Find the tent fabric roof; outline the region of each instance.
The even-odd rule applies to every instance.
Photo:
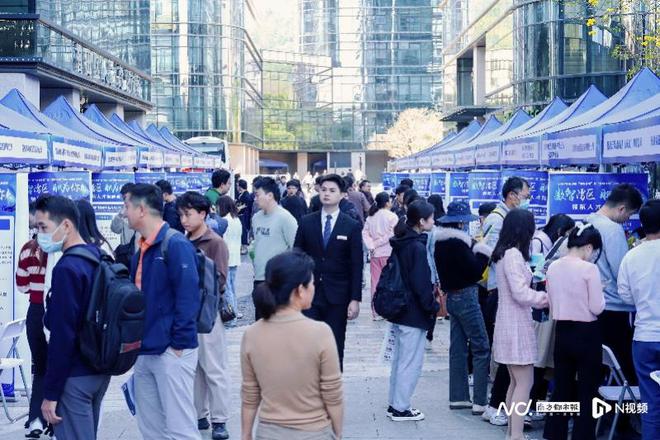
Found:
[[[11,130],[23,131],[30,133],[48,134],[50,130],[33,120],[29,119],[18,113],[4,106],[0,105],[0,128]]]
[[[126,123],[124,122],[129,128],[131,130],[142,138],[146,139],[146,141],[153,143],[160,146],[164,149],[170,151],[177,151],[170,144],[163,141],[164,140],[153,139],[142,127],[137,121],[133,120],[132,122]]]
[[[98,108],[96,105],[92,104],[83,114],[84,117],[113,134],[115,140],[119,140],[125,144],[146,147],[149,145],[138,139],[137,136],[130,136],[124,133],[113,125]]]
[[[465,148],[473,147],[475,143],[502,127],[503,124],[496,117],[491,115],[481,127],[476,134],[463,143],[464,142],[458,143],[453,142],[450,148],[452,152],[453,151],[463,150]]]
[[[527,112],[522,109],[518,109],[511,118],[497,129],[489,133],[474,140],[472,143],[478,148],[479,145],[485,145],[496,140],[500,137],[505,135],[531,120],[532,118]]]
[[[553,118],[568,108],[565,102],[560,97],[555,97],[540,113],[526,123],[521,125],[515,129],[510,131],[506,135],[496,141],[502,142],[522,135],[529,130],[531,130],[535,127]]]
[[[154,124],[150,124],[145,131],[151,139],[157,140],[159,143],[170,146],[170,149],[174,150],[180,153],[190,154],[189,150],[179,147],[181,146],[174,145],[166,140],[162,135]]]
[[[617,112],[613,112],[608,115],[580,128],[595,128],[610,124],[614,124],[639,119],[643,119],[660,114],[660,91],[658,93],[643,101],[631,107],[625,108]]]
[[[192,154],[199,154],[196,150],[183,142],[171,133],[167,127],[161,127],[159,131],[162,137],[171,144],[179,147],[184,149]]]

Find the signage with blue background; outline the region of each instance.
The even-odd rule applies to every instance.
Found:
[[[166,180],[168,180],[172,186],[172,189],[175,194],[181,194],[187,192],[185,191],[194,190],[190,186],[190,178],[188,173],[176,172],[171,173],[167,173],[167,176]]]
[[[382,173],[382,180],[383,190],[387,192],[389,192],[395,189],[394,174],[392,173]]]
[[[17,202],[16,192],[17,188],[16,175],[11,173],[1,173],[0,178],[0,328],[13,319],[15,311],[14,297],[16,293],[14,284],[15,260],[19,254],[19,249],[15,249],[16,233],[15,229]],[[0,377],[0,382],[7,384],[14,384],[12,369],[6,369]],[[10,341],[0,341],[0,356],[4,356],[10,349]]]
[[[449,182],[448,203],[455,200],[467,200],[469,197],[469,173],[465,172],[450,172],[449,175]]]
[[[515,176],[523,178],[529,182],[531,198],[530,203],[530,209],[534,214],[537,225],[544,225],[547,223],[548,187],[548,173],[544,171],[505,170],[501,172],[501,180],[499,190],[499,199],[501,195],[502,186],[507,179]]]
[[[90,186],[90,173],[85,171],[70,171],[68,172],[39,172],[29,173],[28,178],[28,195],[30,202],[35,201],[41,194],[52,194],[64,196],[73,200],[84,199],[90,200],[91,195]]]
[[[94,203],[123,203],[122,197],[120,192],[123,185],[127,183],[134,183],[135,177],[133,173],[122,173],[102,172],[100,173],[92,173],[92,199]]]
[[[443,200],[446,199],[447,193],[447,173],[437,172],[439,173],[431,173],[430,186],[430,190],[432,194],[440,194],[443,198]]]
[[[500,187],[500,172],[496,171],[476,171],[468,173],[468,196],[470,201],[471,207],[474,212],[478,211],[479,206],[483,203],[490,202],[496,202],[501,199],[499,191]]]
[[[135,174],[135,183],[155,184],[157,181],[166,179],[166,173],[162,172],[139,172]]]
[[[414,188],[420,196],[424,197],[428,197],[430,194],[430,187],[431,173],[412,173],[409,177],[413,182]]]

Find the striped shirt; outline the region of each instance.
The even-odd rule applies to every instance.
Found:
[[[44,300],[45,280],[46,273],[47,255],[38,246],[35,240],[29,240],[23,247],[20,252],[17,270],[15,276],[16,286],[19,291],[28,294],[30,303],[37,304],[43,304]]]

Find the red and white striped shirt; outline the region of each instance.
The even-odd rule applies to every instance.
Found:
[[[20,252],[17,270],[15,276],[16,286],[19,291],[28,294],[30,303],[37,304],[43,304],[44,300],[45,279],[46,271],[47,256],[39,247],[35,240],[29,240],[23,247]]]

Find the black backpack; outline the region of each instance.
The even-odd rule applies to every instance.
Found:
[[[130,279],[129,271],[124,265],[116,263],[109,255],[102,253],[100,258],[84,248],[76,247],[66,251],[65,255],[75,255],[91,262],[96,266],[88,307],[85,312],[82,327],[79,333],[79,346],[83,359],[100,374],[115,375],[122,375],[132,367],[137,359],[142,342],[145,316],[145,303],[143,294]]]
[[[402,278],[400,264],[395,252],[392,253],[388,260],[387,264],[382,271],[375,292],[374,307],[377,314],[388,320],[392,320],[398,318],[406,311],[408,302],[408,291]]]
[[[202,250],[196,248],[195,258],[199,281],[200,303],[200,308],[197,318],[197,333],[206,334],[211,332],[215,324],[220,307],[218,272],[215,262],[204,254]],[[167,250],[171,237],[180,233],[170,228],[167,231],[161,245],[161,252],[165,263],[167,266]]]
[[[136,233],[134,233],[129,242],[121,245],[117,246],[114,253],[115,255],[115,262],[123,265],[128,268],[132,267],[131,266],[131,261],[133,256],[135,252],[135,243]]]

